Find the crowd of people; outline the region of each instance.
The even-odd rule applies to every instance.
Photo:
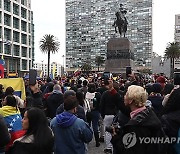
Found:
[[[179,87],[162,75],[151,76],[139,76],[132,74],[125,79],[120,76],[113,78],[105,76],[100,77],[94,76],[87,76],[82,74],[75,77],[68,77],[57,80],[46,79],[46,81],[40,80],[34,85],[29,85],[28,79],[25,81],[26,95],[26,100],[23,100],[14,94],[14,90],[11,86],[4,89],[2,84],[0,84],[0,98],[1,102],[0,113],[0,154],[49,154],[53,153],[58,154],[88,154],[88,144],[94,137],[95,143],[94,148],[100,147],[102,141],[105,145],[103,153],[120,154],[150,154],[154,153],[159,154],[176,154],[180,153],[180,143],[177,142],[180,136],[180,102],[180,87]],[[148,143],[143,139],[146,138],[156,138],[157,143],[153,142]]]

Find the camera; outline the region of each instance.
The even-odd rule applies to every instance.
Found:
[[[117,123],[113,123],[111,126],[107,126],[105,127],[105,131],[106,131],[112,134],[113,132],[113,128],[114,128],[116,133],[118,134],[120,132],[120,128],[121,128],[118,122]]]

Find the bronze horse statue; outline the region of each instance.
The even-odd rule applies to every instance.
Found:
[[[118,30],[121,37],[123,32],[124,36],[124,38],[127,30],[127,25],[128,23],[126,17],[122,15],[122,12],[117,12],[115,13],[116,17],[116,20],[115,20],[113,25],[111,25],[115,27],[115,31],[117,34],[117,28],[118,26]]]

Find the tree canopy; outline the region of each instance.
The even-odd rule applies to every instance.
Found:
[[[40,50],[44,53],[48,53],[48,76],[49,78],[49,73],[50,57],[50,53],[53,53],[53,55],[56,51],[57,53],[60,45],[60,42],[57,40],[55,36],[50,34],[47,34],[43,36],[43,37],[40,41]]]

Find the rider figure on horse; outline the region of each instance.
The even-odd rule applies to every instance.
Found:
[[[113,25],[115,27],[115,31],[117,34],[117,28],[116,30],[117,26],[120,34],[120,37],[123,32],[124,34],[124,38],[125,36],[125,34],[127,30],[127,25],[128,23],[126,18],[125,15],[127,13],[127,9],[123,7],[123,4],[120,4],[120,8],[118,9],[121,10],[115,13],[116,17],[116,20]]]

